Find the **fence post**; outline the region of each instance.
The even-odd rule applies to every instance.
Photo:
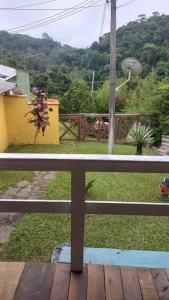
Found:
[[[78,166],[80,165],[75,165],[75,169],[71,172],[71,222],[71,271],[78,272],[84,271],[83,270],[83,256],[84,236],[84,230],[85,208],[85,173],[83,169]]]
[[[81,141],[81,133],[80,129],[81,123],[81,118],[79,113],[76,118],[77,122],[77,128],[78,136],[78,140]]]

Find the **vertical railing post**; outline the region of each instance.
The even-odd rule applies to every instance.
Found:
[[[84,235],[84,231],[85,209],[85,173],[83,169],[81,169],[79,165],[75,166],[74,170],[72,170],[71,175],[71,229],[71,271],[78,272],[84,271],[83,270],[83,257]]]

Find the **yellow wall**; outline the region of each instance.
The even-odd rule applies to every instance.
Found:
[[[7,126],[8,136],[8,144],[34,144],[34,138],[36,129],[33,124],[28,124],[28,119],[33,115],[24,116],[33,106],[27,104],[27,100],[26,96],[18,96],[20,97],[12,96],[4,96],[4,100],[6,113]],[[36,140],[36,144],[59,144],[59,126],[58,105],[48,105],[53,108],[53,112],[49,112],[49,118],[50,126],[46,126],[45,134],[46,135],[42,136],[41,131],[38,135]]]
[[[3,152],[8,145],[8,137],[7,132],[6,117],[4,101],[3,96],[0,96],[0,152]]]

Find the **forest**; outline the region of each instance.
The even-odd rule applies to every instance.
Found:
[[[71,47],[68,45],[62,45],[58,42],[54,41],[47,33],[43,33],[42,38],[34,38],[26,35],[16,34],[10,34],[4,31],[0,31],[0,63],[21,69],[24,69],[24,58],[39,53],[42,55],[26,59],[27,69],[38,76],[38,72],[49,75],[48,74],[53,68],[57,68],[62,65],[66,65],[66,71],[71,74],[73,78],[80,78],[90,82],[92,75],[92,71],[95,70],[95,76],[96,88],[101,85],[102,82],[109,78],[109,33],[104,34],[98,41],[93,42],[91,46],[85,49],[78,49]],[[136,21],[129,22],[128,24],[117,29],[117,66],[118,76],[121,76],[121,63],[124,58],[129,57],[134,57],[140,60],[143,66],[143,78],[154,68],[157,70],[157,74],[161,78],[169,74],[169,15],[161,15],[157,12],[154,12],[151,17],[148,18],[144,15],[140,15]]]
[[[12,35],[5,31],[0,31],[0,64],[3,64],[21,69],[26,69],[30,72],[31,86],[39,86],[47,92],[49,96],[56,97],[61,100],[60,111],[64,113],[91,112],[104,113],[108,112],[109,78],[109,33],[104,34],[98,41],[93,42],[91,46],[85,49],[79,49],[54,41],[47,33],[43,33],[42,38],[34,38],[27,35],[22,35],[18,34]],[[139,15],[137,20],[129,22],[128,24],[117,29],[117,85],[125,80],[125,78],[121,70],[121,62],[127,57],[135,57],[142,63],[143,71],[141,75],[133,78],[126,86],[117,93],[116,102],[116,112],[155,112],[158,116],[156,122],[155,128],[158,128],[158,137],[163,133],[169,134],[169,63],[169,15],[161,15],[157,12],[153,12],[151,16],[147,18],[146,15]],[[91,83],[93,70],[95,74],[94,90],[91,94]]]

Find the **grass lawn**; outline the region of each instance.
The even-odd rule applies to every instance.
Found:
[[[0,196],[11,186],[15,186],[18,181],[26,179],[28,180],[32,180],[33,176],[34,176],[33,172],[19,171],[0,171]]]
[[[169,250],[169,219],[164,217],[143,217],[127,216],[119,217],[91,215],[86,217],[85,224],[85,246],[130,249]],[[0,249],[0,260],[20,260],[24,261],[31,260],[49,261],[52,251],[55,246],[63,243],[70,242],[70,216],[66,215],[42,214],[26,214],[23,218],[12,235],[10,241]],[[159,183],[165,174],[141,174],[129,173],[125,174],[115,173],[88,173],[86,177],[87,182],[95,178],[94,184],[87,194],[87,199],[97,200],[136,201],[152,201],[157,202],[161,201],[159,190]],[[34,146],[34,153],[107,153],[107,145],[103,143],[95,143],[91,142],[85,143],[71,142],[63,142],[58,146]],[[56,177],[51,182],[43,193],[41,199],[70,199],[70,174],[66,172],[59,172]],[[115,154],[135,154],[135,147],[131,146],[116,145],[115,150]],[[8,152],[23,152],[32,153],[32,146],[19,146],[8,148]],[[152,155],[158,154],[149,149],[145,149],[143,154]]]

